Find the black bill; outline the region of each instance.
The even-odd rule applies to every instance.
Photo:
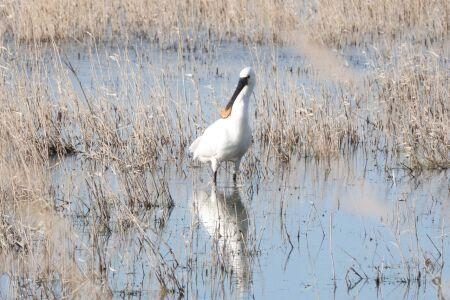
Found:
[[[240,79],[237,86],[235,91],[225,108],[224,111],[231,111],[231,109],[237,97],[245,86],[248,84],[248,77],[244,77],[246,78],[240,78]]]

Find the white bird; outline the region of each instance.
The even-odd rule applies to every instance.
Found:
[[[233,176],[233,180],[236,181],[236,177],[239,170],[240,163],[243,156],[247,151],[252,141],[252,135],[249,123],[249,106],[250,96],[252,93],[256,82],[255,73],[251,67],[246,67],[240,73],[240,78],[235,91],[225,108],[221,113],[222,118],[216,121],[207,128],[202,135],[195,140],[189,148],[194,158],[202,162],[210,162],[214,175],[213,183],[216,184],[217,178],[217,171],[221,163],[225,161],[231,161],[235,164]]]

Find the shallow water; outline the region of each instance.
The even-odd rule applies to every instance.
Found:
[[[167,253],[169,247],[180,265],[177,274],[184,280],[186,296],[194,298],[288,298],[303,297],[338,298],[357,297],[373,299],[378,298],[436,298],[439,290],[431,281],[439,276],[446,287],[449,283],[450,270],[445,264],[449,242],[447,235],[449,227],[446,221],[450,212],[448,201],[448,173],[429,174],[413,179],[395,170],[393,174],[386,174],[360,153],[354,155],[324,164],[301,160],[286,168],[275,169],[269,178],[241,178],[239,186],[233,187],[229,170],[221,169],[217,190],[207,183],[211,179],[207,167],[197,168],[187,177],[181,176],[174,170],[170,171],[169,191],[175,203],[174,209],[141,209],[137,214],[142,223],[148,225],[146,233],[161,245],[161,253],[171,260]],[[104,236],[101,247],[108,270],[108,284],[116,298],[125,296],[142,297],[158,294],[159,288],[155,282],[152,264],[139,241],[140,233],[129,232],[125,234],[114,230],[117,219],[111,218],[112,231]],[[74,222],[75,230],[86,245],[93,245],[90,233],[93,224],[77,197],[85,198],[86,182],[97,176],[105,178],[106,190],[119,194],[124,191],[114,182],[119,181],[113,170],[86,172],[76,157],[54,167],[54,180],[58,189],[73,197],[62,197],[67,208],[62,209]],[[79,262],[89,261],[91,248],[76,252]],[[427,258],[433,266],[433,271],[425,272],[421,266]]]
[[[383,156],[374,157],[360,149],[329,160],[292,159],[287,165],[270,159],[257,165],[256,170],[248,171],[250,162],[246,162],[237,186],[233,186],[229,169],[221,167],[217,189],[210,185],[211,176],[208,166],[193,163],[187,158],[161,165],[159,171],[124,174],[113,165],[89,161],[82,155],[56,160],[50,169],[55,198],[55,210],[73,227],[66,241],[81,272],[97,271],[114,298],[144,298],[160,296],[162,292],[157,273],[174,274],[188,298],[254,298],[258,299],[289,298],[362,298],[366,299],[435,298],[444,295],[450,296],[450,270],[447,262],[450,241],[447,235],[450,228],[446,221],[450,213],[449,200],[449,172],[423,173],[413,178],[403,170],[385,168]],[[224,103],[236,83],[235,76],[243,65],[263,65],[274,62],[284,77],[276,78],[280,85],[298,84],[298,90],[312,95],[316,90],[315,74],[305,75],[306,61],[291,49],[249,48],[225,44],[214,53],[180,58],[178,53],[138,47],[125,50],[105,47],[90,56],[86,50],[67,47],[66,52],[90,98],[103,97],[111,102],[128,102],[132,111],[134,101],[146,104],[148,96],[157,89],[162,77],[173,98],[199,99],[202,104],[201,127],[217,117],[217,107]],[[0,296],[8,298],[9,277],[3,274],[0,278]],[[49,67],[49,83],[58,102],[58,84]],[[151,205],[155,197],[159,202],[171,197],[174,203],[173,208]],[[129,205],[128,197],[134,193],[126,189],[139,189],[135,206]],[[355,54],[357,67],[365,72],[363,55]],[[272,74],[260,74],[259,81],[268,83]],[[106,225],[97,214],[105,210],[108,216]],[[72,82],[81,100],[83,95],[73,76]],[[132,176],[140,185],[127,185],[128,176]],[[168,181],[168,190],[158,181],[158,177]],[[438,277],[443,284],[440,290],[435,283]],[[253,149],[253,157],[263,156]],[[58,282],[56,278],[54,290],[59,291]],[[128,80],[124,82],[121,78],[126,72]],[[333,86],[333,82],[326,81],[321,83]],[[50,66],[57,66],[51,58]]]

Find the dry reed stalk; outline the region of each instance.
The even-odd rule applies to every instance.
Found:
[[[291,1],[258,1],[250,3],[242,1],[167,1],[163,3],[159,1],[134,0],[101,2],[88,0],[78,1],[44,0],[46,1],[8,1],[0,7],[0,15],[4,17],[0,23],[0,32],[19,40],[30,41],[43,40],[81,39],[92,36],[100,40],[113,40],[117,38],[130,40],[134,37],[145,37],[166,47],[181,45],[189,49],[203,46],[204,39],[225,40],[236,38],[243,41],[264,41],[276,39],[277,32],[293,23],[295,14],[294,5]]]
[[[307,2],[305,10],[306,17],[301,22],[306,31],[311,33],[314,39],[333,47],[341,48],[354,45],[369,45],[377,41],[385,41],[388,45],[394,40],[408,39],[415,43],[430,44],[448,38],[449,22],[448,18],[450,7],[447,1],[443,0],[429,1],[411,0],[403,1],[399,0],[355,1],[339,1],[321,0],[316,2]]]
[[[448,134],[450,130],[450,124],[448,120],[450,109],[448,89],[449,79],[443,59],[433,53],[418,53],[409,47],[400,50],[392,69],[387,69],[381,72],[376,79],[377,104],[381,110],[376,116],[375,122],[381,124],[384,132],[391,140],[392,150],[399,153],[401,163],[410,170],[431,169],[448,169],[450,165],[450,138]]]

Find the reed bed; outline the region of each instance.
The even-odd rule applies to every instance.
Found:
[[[1,28],[2,33],[23,41],[75,39],[83,39],[90,36],[100,40],[131,40],[135,38],[145,38],[169,48],[181,46],[192,49],[204,44],[204,40],[210,41],[236,39],[242,40],[263,41],[272,40],[280,30],[294,22],[295,13],[293,1],[260,1],[249,3],[238,1],[179,1],[163,3],[156,1],[146,1],[138,0],[101,2],[89,1],[57,1],[8,1],[2,5],[0,13],[4,16]]]
[[[38,56],[27,61],[32,64],[31,81],[23,69],[17,69],[14,78],[24,86],[18,95],[30,103],[30,93],[39,107],[33,109],[33,122],[40,129],[24,139],[44,143],[45,152],[54,153],[75,152],[76,148],[91,157],[114,159],[125,167],[154,164],[156,157],[180,157],[198,127],[204,126],[201,120],[187,112],[193,104],[178,95],[173,96],[165,85],[164,74],[155,79],[156,84],[147,96],[135,91],[145,89],[141,73],[130,74],[122,66],[120,82],[125,87],[118,93],[129,93],[137,99],[133,109],[110,103],[111,96],[106,93],[94,95],[96,99],[80,96],[73,78],[78,75],[65,69],[66,60],[61,55],[57,41],[75,39],[90,45],[90,60],[94,64],[96,44],[100,41],[122,40],[124,45],[129,45],[137,35],[161,46],[172,44],[179,54],[207,50],[215,52],[214,42],[237,40],[247,43],[285,44],[292,45],[314,63],[324,59],[331,61],[344,81],[323,85],[321,75],[314,77],[310,73],[329,73],[328,65],[296,70],[318,83],[316,91],[301,90],[292,78],[290,87],[277,87],[277,82],[264,79],[256,94],[259,101],[256,111],[258,118],[256,135],[261,145],[278,145],[272,147],[285,160],[294,153],[319,158],[337,154],[344,147],[366,143],[370,138],[368,132],[375,129],[374,140],[386,142],[378,148],[389,147],[388,152],[402,153],[400,163],[412,169],[431,168],[448,168],[448,125],[445,121],[448,114],[448,101],[445,42],[447,27],[448,6],[445,1],[400,3],[396,1],[351,3],[320,1],[314,4],[295,4],[288,1],[245,4],[240,2],[214,2],[172,3],[165,7],[156,2],[130,1],[95,4],[88,1],[73,3],[61,1],[5,2],[2,7],[3,21],[3,40],[30,42],[29,51],[39,53],[42,47],[39,41],[53,41],[53,55],[60,61],[54,68],[59,85],[58,104],[49,101],[51,92],[39,77],[49,71]],[[325,47],[312,40],[334,47],[343,48],[358,45],[371,52],[369,58],[375,69],[361,75],[365,80],[361,81],[340,65],[341,61],[323,51]],[[257,67],[260,74],[272,74],[274,78],[287,79],[286,70],[271,70],[267,64],[276,65],[277,60],[261,62]],[[423,132],[407,133],[414,122],[424,122],[429,127]],[[125,51],[117,57],[123,64],[130,65]],[[382,48],[367,49],[368,43]],[[320,57],[307,56],[317,51]],[[159,104],[148,107],[147,102]],[[205,109],[197,106],[197,113]],[[114,98],[130,97],[123,94]],[[133,80],[137,80],[138,86],[133,86]],[[358,18],[346,18],[351,14]],[[181,133],[174,137],[173,132]]]
[[[345,47],[349,45],[366,45],[378,40],[387,41],[406,39],[420,43],[433,43],[448,37],[448,26],[449,4],[444,0],[428,1],[411,0],[405,1],[394,0],[380,1],[354,1],[350,2],[322,0],[313,2],[309,1],[266,1],[260,0],[249,3],[241,1],[179,1],[164,3],[153,1],[136,0],[99,2],[87,0],[77,2],[56,0],[44,1],[5,1],[0,8],[0,13],[3,17],[0,26],[1,35],[24,41],[36,41],[73,39],[80,40],[90,37],[105,41],[118,40],[131,40],[135,38],[146,38],[165,47],[183,46],[187,49],[194,49],[211,42],[237,40],[245,42],[289,42],[290,38],[283,37],[282,32],[300,29],[311,38],[333,47]]]
[[[448,169],[450,165],[449,157],[450,149],[448,114],[450,109],[448,89],[449,79],[446,69],[446,58],[438,56],[434,53],[421,54],[407,49],[400,49],[396,62],[392,64],[392,68],[378,74],[376,86],[379,92],[378,101],[380,109],[375,120],[381,127],[387,136],[391,138],[389,142],[393,151],[399,154],[401,163],[410,170],[431,169]]]
[[[428,45],[448,39],[449,25],[448,17],[450,10],[449,4],[445,1],[431,1],[409,0],[405,1],[395,0],[371,1],[353,1],[352,2],[321,0],[316,2],[310,2],[306,3],[307,21],[302,21],[307,31],[314,34],[315,39],[332,47],[343,48],[350,46],[365,46],[373,44],[383,44],[387,46],[392,45],[392,41],[406,40],[412,43]]]

